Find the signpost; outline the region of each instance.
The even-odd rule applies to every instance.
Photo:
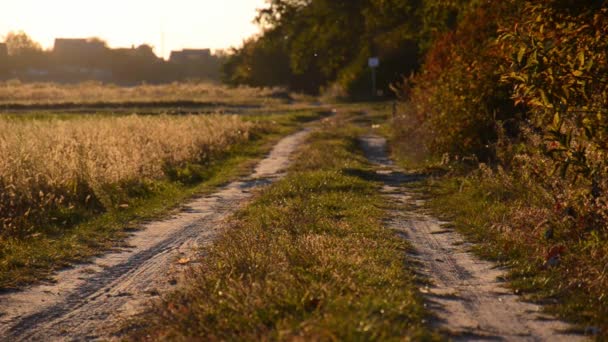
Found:
[[[368,64],[371,69],[372,77],[372,97],[375,97],[377,93],[376,88],[376,68],[378,68],[380,64],[380,61],[378,57],[372,57],[368,59]]]

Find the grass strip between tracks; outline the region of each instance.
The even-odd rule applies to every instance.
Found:
[[[201,337],[212,340],[426,340],[435,338],[425,327],[426,314],[421,298],[417,293],[413,271],[406,257],[407,243],[382,225],[382,219],[387,205],[379,194],[379,184],[362,176],[369,173],[371,169],[358,147],[356,136],[362,132],[348,125],[341,115],[325,122],[323,129],[312,134],[307,144],[299,153],[286,178],[263,190],[250,205],[236,214],[229,227],[214,245],[207,250],[201,266],[197,266],[187,278],[187,284],[134,322],[131,338],[138,340],[186,340]]]

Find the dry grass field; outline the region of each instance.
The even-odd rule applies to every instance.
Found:
[[[226,149],[236,143],[247,140],[252,124],[243,121],[237,116],[220,115],[198,116],[132,116],[79,116],[68,119],[34,119],[0,118],[0,213],[1,227],[0,236],[27,236],[64,217],[73,217],[78,210],[101,211],[124,204],[118,194],[125,191],[145,191],[146,182],[166,177],[187,181],[195,175],[195,166],[199,167],[214,154]]]
[[[155,102],[172,103],[189,102],[234,105],[267,105],[280,104],[285,101],[286,93],[280,89],[271,88],[229,87],[217,84],[194,82],[187,82],[156,85],[141,85],[130,87],[125,87],[95,82],[89,82],[74,84],[42,83],[23,83],[17,80],[0,82],[0,105],[43,105],[73,103],[84,104],[93,104],[138,103]]]
[[[230,88],[212,84],[184,83],[122,87],[91,82],[71,85],[9,81],[0,84],[0,289],[14,289],[52,277],[55,271],[121,246],[132,230],[140,228],[144,221],[161,219],[193,197],[208,192],[248,172],[256,160],[264,155],[279,138],[299,128],[302,123],[318,117],[320,113],[305,106],[297,95],[293,105],[291,95],[279,89]],[[226,107],[239,107],[237,115],[226,115]]]

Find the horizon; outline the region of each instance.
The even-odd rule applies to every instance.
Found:
[[[40,3],[34,0],[24,0],[17,3],[12,3],[0,13],[0,40],[3,41],[8,33],[22,31],[46,50],[52,50],[56,38],[98,38],[106,42],[109,48],[128,48],[145,44],[152,46],[156,55],[167,60],[172,51],[187,49],[209,49],[213,51],[222,50],[240,46],[245,39],[259,33],[260,29],[253,22],[258,9],[265,5],[265,0],[224,0],[220,3],[208,0],[176,0],[170,5],[158,2],[149,3],[144,0],[132,0],[127,3],[116,0],[90,4],[72,0],[58,0],[52,3]]]

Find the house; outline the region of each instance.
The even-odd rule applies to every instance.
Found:
[[[56,38],[54,44],[53,53],[58,55],[75,54],[87,54],[104,51],[106,48],[105,44],[103,41],[96,39],[84,39],[78,38],[74,39],[70,38]]]
[[[210,49],[184,49],[180,51],[173,51],[171,52],[169,61],[173,63],[182,64],[194,63],[207,61],[212,58]]]
[[[6,44],[4,43],[0,43],[0,59],[6,59],[8,56],[8,49]]]
[[[85,60],[97,59],[106,53],[108,49],[103,41],[96,39],[83,39],[61,38],[57,38],[54,43],[53,54],[56,59],[71,64],[81,62]]]

